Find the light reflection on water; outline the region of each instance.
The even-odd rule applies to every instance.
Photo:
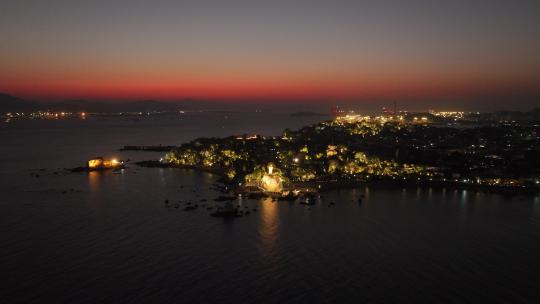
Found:
[[[164,205],[165,198],[173,202],[207,200],[206,205],[216,205],[213,199],[220,194],[210,188],[218,178],[210,174],[187,170],[129,168],[121,176],[102,171],[84,174],[53,175],[53,169],[78,165],[89,157],[112,153],[122,144],[179,143],[199,134],[220,135],[215,128],[199,130],[188,124],[180,125],[168,120],[155,122],[103,121],[90,129],[88,124],[97,124],[91,118],[69,130],[50,125],[41,135],[33,132],[34,122],[4,139],[7,146],[0,151],[1,159],[10,161],[1,167],[0,236],[0,272],[8,279],[0,293],[23,303],[42,301],[87,303],[106,302],[270,302],[274,300],[285,302],[401,302],[405,299],[416,302],[507,302],[537,299],[540,268],[540,198],[505,198],[497,195],[445,189],[404,188],[400,189],[361,187],[356,189],[325,192],[316,205],[308,208],[297,203],[242,199],[237,203],[259,211],[235,220],[214,219],[200,202],[197,210],[188,212]],[[124,153],[120,158],[134,160],[160,157],[159,153]],[[48,168],[40,179],[30,178],[28,168]],[[230,124],[237,124],[243,133],[250,124],[228,119]],[[36,153],[31,148],[40,145],[42,151]],[[79,191],[61,194],[71,188]],[[60,134],[68,139],[60,141]]]
[[[278,210],[280,203],[278,202],[273,202],[271,198],[266,198],[261,201],[260,206],[260,213],[259,211],[260,219],[259,227],[258,229],[260,237],[259,244],[259,249],[263,258],[268,258],[275,255],[276,248],[276,244],[279,238],[280,228],[280,220]]]
[[[100,180],[102,176],[102,174],[103,173],[94,171],[88,173],[88,180],[89,188],[90,192],[95,193],[97,193],[99,189],[100,184]]]
[[[72,276],[92,277],[96,280],[84,283],[89,290],[117,299],[132,286],[138,286],[137,295],[147,295],[161,286],[149,282],[163,282],[158,278],[164,277],[184,285],[205,275],[197,271],[224,268],[223,272],[215,272],[190,290],[164,291],[164,299],[197,299],[197,290],[213,300],[227,298],[228,289],[238,288],[259,301],[265,299],[259,292],[268,292],[284,300],[298,293],[314,302],[323,295],[337,301],[340,297],[323,292],[324,288],[339,289],[353,298],[387,296],[387,289],[392,287],[392,294],[427,300],[431,298],[426,294],[420,297],[408,283],[401,288],[390,282],[412,282],[416,285],[429,285],[435,278],[439,283],[431,288],[433,295],[459,300],[462,293],[474,295],[472,287],[482,279],[500,286],[498,290],[472,298],[494,300],[514,292],[516,279],[526,289],[527,283],[515,278],[531,276],[540,265],[534,255],[523,255],[522,250],[538,253],[540,219],[538,199],[510,200],[491,194],[480,195],[467,191],[446,191],[442,189],[380,189],[364,188],[324,192],[316,205],[308,208],[297,203],[274,202],[270,199],[254,200],[243,198],[236,203],[259,211],[235,220],[215,219],[202,206],[196,211],[185,212],[182,208],[164,207],[164,198],[173,201],[207,199],[210,206],[218,194],[209,188],[216,180],[216,176],[189,170],[159,169],[129,169],[123,175],[100,172],[55,178],[57,186],[76,177],[82,183],[74,188],[86,190],[78,194],[62,194],[55,192],[37,196],[31,194],[36,204],[29,208],[13,202],[0,216],[17,219],[18,229],[26,233],[1,235],[11,245],[0,249],[4,262],[12,266],[2,273],[17,274],[10,289],[20,297],[29,288],[42,296],[52,291],[58,296],[65,293],[69,297],[82,286]],[[71,282],[67,292],[47,283],[65,279]],[[491,271],[501,260],[505,260],[507,272],[499,276]],[[345,288],[341,282],[352,279],[357,283]],[[56,248],[62,248],[63,258],[55,258]],[[280,284],[297,287],[294,291],[279,288]],[[449,272],[439,271],[455,264],[459,267]],[[297,284],[303,278],[312,278],[309,284]],[[261,283],[261,277],[281,283]],[[132,276],[138,269],[147,269],[147,272]],[[361,205],[356,201],[363,193],[365,197]],[[41,267],[37,268],[27,261],[36,261]],[[28,238],[47,242],[26,242]],[[115,290],[106,290],[107,285],[115,286]],[[361,286],[371,286],[369,291],[362,290]],[[22,279],[31,275],[33,282]],[[473,276],[468,271],[471,267],[475,269]],[[455,276],[463,277],[458,284]],[[130,283],[119,285],[118,280]],[[161,267],[162,263],[175,266]],[[90,269],[101,269],[90,273]]]

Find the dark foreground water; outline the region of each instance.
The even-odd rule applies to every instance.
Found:
[[[0,273],[3,278],[0,288],[0,303],[144,303],[162,302],[185,303],[267,303],[451,302],[534,303],[540,299],[540,198],[510,198],[467,191],[424,189],[377,189],[365,187],[324,193],[318,204],[309,208],[293,203],[264,200],[243,200],[239,203],[258,211],[242,218],[230,220],[212,218],[201,205],[196,211],[186,212],[174,206],[178,200],[207,200],[210,206],[218,193],[211,188],[218,178],[206,173],[185,170],[129,168],[123,176],[107,173],[55,174],[59,168],[76,166],[88,158],[99,155],[136,159],[159,158],[157,153],[121,153],[115,150],[125,144],[178,144],[198,136],[217,136],[255,132],[276,135],[284,127],[298,128],[319,118],[297,118],[274,114],[203,114],[175,117],[120,119],[93,118],[83,121],[19,121],[0,125],[0,194]],[[366,196],[362,204],[356,202],[360,193]],[[165,207],[164,199],[170,199],[172,207]]]

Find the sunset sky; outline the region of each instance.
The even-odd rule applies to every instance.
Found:
[[[148,98],[165,100],[183,98],[222,100],[339,100],[360,102],[371,99],[435,99],[485,100],[507,96],[514,97],[525,106],[533,106],[540,94],[540,1],[264,1],[90,1],[0,0],[0,91],[27,98],[40,99],[133,99]]]

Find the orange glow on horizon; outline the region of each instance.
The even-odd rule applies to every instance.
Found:
[[[243,80],[233,80],[217,79],[184,81],[143,80],[127,80],[103,79],[96,80],[91,79],[79,80],[20,81],[8,80],[1,82],[0,91],[27,98],[68,99],[88,98],[95,99],[117,99],[121,100],[138,99],[158,99],[167,100],[188,98],[192,99],[241,100],[263,99],[274,100],[296,100],[350,98],[412,98],[458,96],[481,94],[498,94],[508,92],[538,92],[540,81],[526,80],[491,79],[439,79],[435,78],[427,79],[382,79],[368,78],[355,80],[351,79],[324,79]]]
[[[224,101],[277,100],[334,100],[445,98],[454,99],[463,97],[517,95],[533,100],[540,95],[540,45],[537,38],[540,32],[540,23],[535,2],[517,5],[503,4],[467,6],[451,2],[435,5],[431,8],[420,2],[404,6],[372,1],[346,1],[306,6],[285,1],[275,3],[252,1],[244,3],[185,1],[172,1],[127,5],[121,1],[112,1],[106,6],[94,1],[8,1],[8,5],[1,11],[9,12],[0,19],[0,33],[3,43],[0,47],[0,92],[36,100],[56,100],[69,99],[122,100],[145,99],[167,100],[190,99]]]

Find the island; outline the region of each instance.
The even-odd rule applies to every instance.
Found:
[[[421,185],[480,189],[508,193],[537,193],[540,189],[540,127],[536,122],[520,123],[513,121],[486,121],[474,120],[460,112],[443,112],[437,113],[395,115],[391,116],[345,115],[296,130],[287,129],[279,136],[244,135],[221,138],[199,138],[176,147],[172,147],[159,162],[143,162],[139,165],[165,167],[194,168],[220,174],[225,182],[239,194],[259,195],[264,194],[284,198],[339,187],[357,186],[363,184]]]

